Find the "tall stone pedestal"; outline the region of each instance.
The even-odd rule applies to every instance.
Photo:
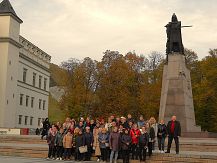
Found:
[[[192,92],[190,73],[190,72],[187,68],[185,62],[185,56],[181,54],[178,53],[168,54],[168,64],[164,66],[163,75],[162,87],[161,96],[160,107],[159,116],[159,120],[164,119],[166,124],[171,118],[171,116],[175,115],[177,116],[177,120],[181,123],[182,132],[200,132],[201,128],[195,125],[195,116],[193,103]]]

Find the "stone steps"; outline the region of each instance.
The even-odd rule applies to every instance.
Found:
[[[184,138],[180,139],[180,153],[179,155],[173,154],[166,154],[154,153],[152,157],[150,159],[147,157],[148,160],[145,162],[163,163],[167,163],[171,162],[178,163],[185,163],[183,162],[192,163],[217,163],[217,139],[187,139]],[[47,157],[48,149],[48,147],[46,143],[46,140],[40,140],[40,137],[36,136],[0,136],[0,155],[9,156],[16,156],[34,158],[41,158],[43,159]],[[171,150],[173,153],[174,149],[174,143]],[[135,162],[136,163],[139,161],[131,160],[131,163]],[[97,157],[93,157],[94,160]]]

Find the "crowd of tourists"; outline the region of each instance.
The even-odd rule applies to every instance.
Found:
[[[166,136],[169,135],[167,153],[169,153],[172,141],[174,138],[176,145],[176,153],[178,154],[179,150],[178,145],[178,138],[180,135],[181,129],[180,125],[175,116],[173,116],[171,121],[166,125],[162,119],[158,124],[153,116],[148,120],[144,120],[142,114],[137,122],[129,113],[126,117],[116,117],[112,114],[107,120],[100,118],[95,120],[88,117],[86,118],[81,117],[77,122],[75,119],[67,118],[63,124],[57,122],[56,124],[50,125],[48,118],[43,122],[42,138],[46,137],[49,148],[47,159],[66,160],[70,160],[73,158],[77,161],[90,161],[93,155],[97,156],[97,161],[104,162],[108,161],[116,163],[118,159],[122,159],[124,163],[129,163],[129,159],[135,160],[146,161],[146,155],[150,157],[152,156],[152,151],[156,150],[154,145],[158,144],[158,149],[160,153],[164,153],[164,144]]]

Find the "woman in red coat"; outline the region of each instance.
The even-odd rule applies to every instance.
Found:
[[[134,124],[132,130],[131,128],[130,134],[132,141],[132,160],[134,160],[134,155],[136,158],[137,161],[138,159],[138,152],[139,154],[138,149],[139,137],[141,134],[140,130],[138,128],[137,124]]]

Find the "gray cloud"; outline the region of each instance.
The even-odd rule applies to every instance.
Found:
[[[217,32],[215,28],[217,27],[217,0],[187,0],[124,0],[37,0],[17,0],[12,3],[18,15],[22,18],[24,22],[21,27],[21,34],[51,55],[52,55],[52,62],[58,63],[71,57],[81,59],[87,56],[97,60],[101,59],[104,51],[108,49],[117,50],[124,54],[129,51],[135,50],[138,54],[147,54],[154,50],[164,53],[165,51],[166,34],[164,26],[170,19],[173,12],[175,12],[184,25],[193,25],[193,28],[183,29],[183,40],[184,46],[197,52],[200,58],[205,56],[210,48],[216,48],[217,36]]]

